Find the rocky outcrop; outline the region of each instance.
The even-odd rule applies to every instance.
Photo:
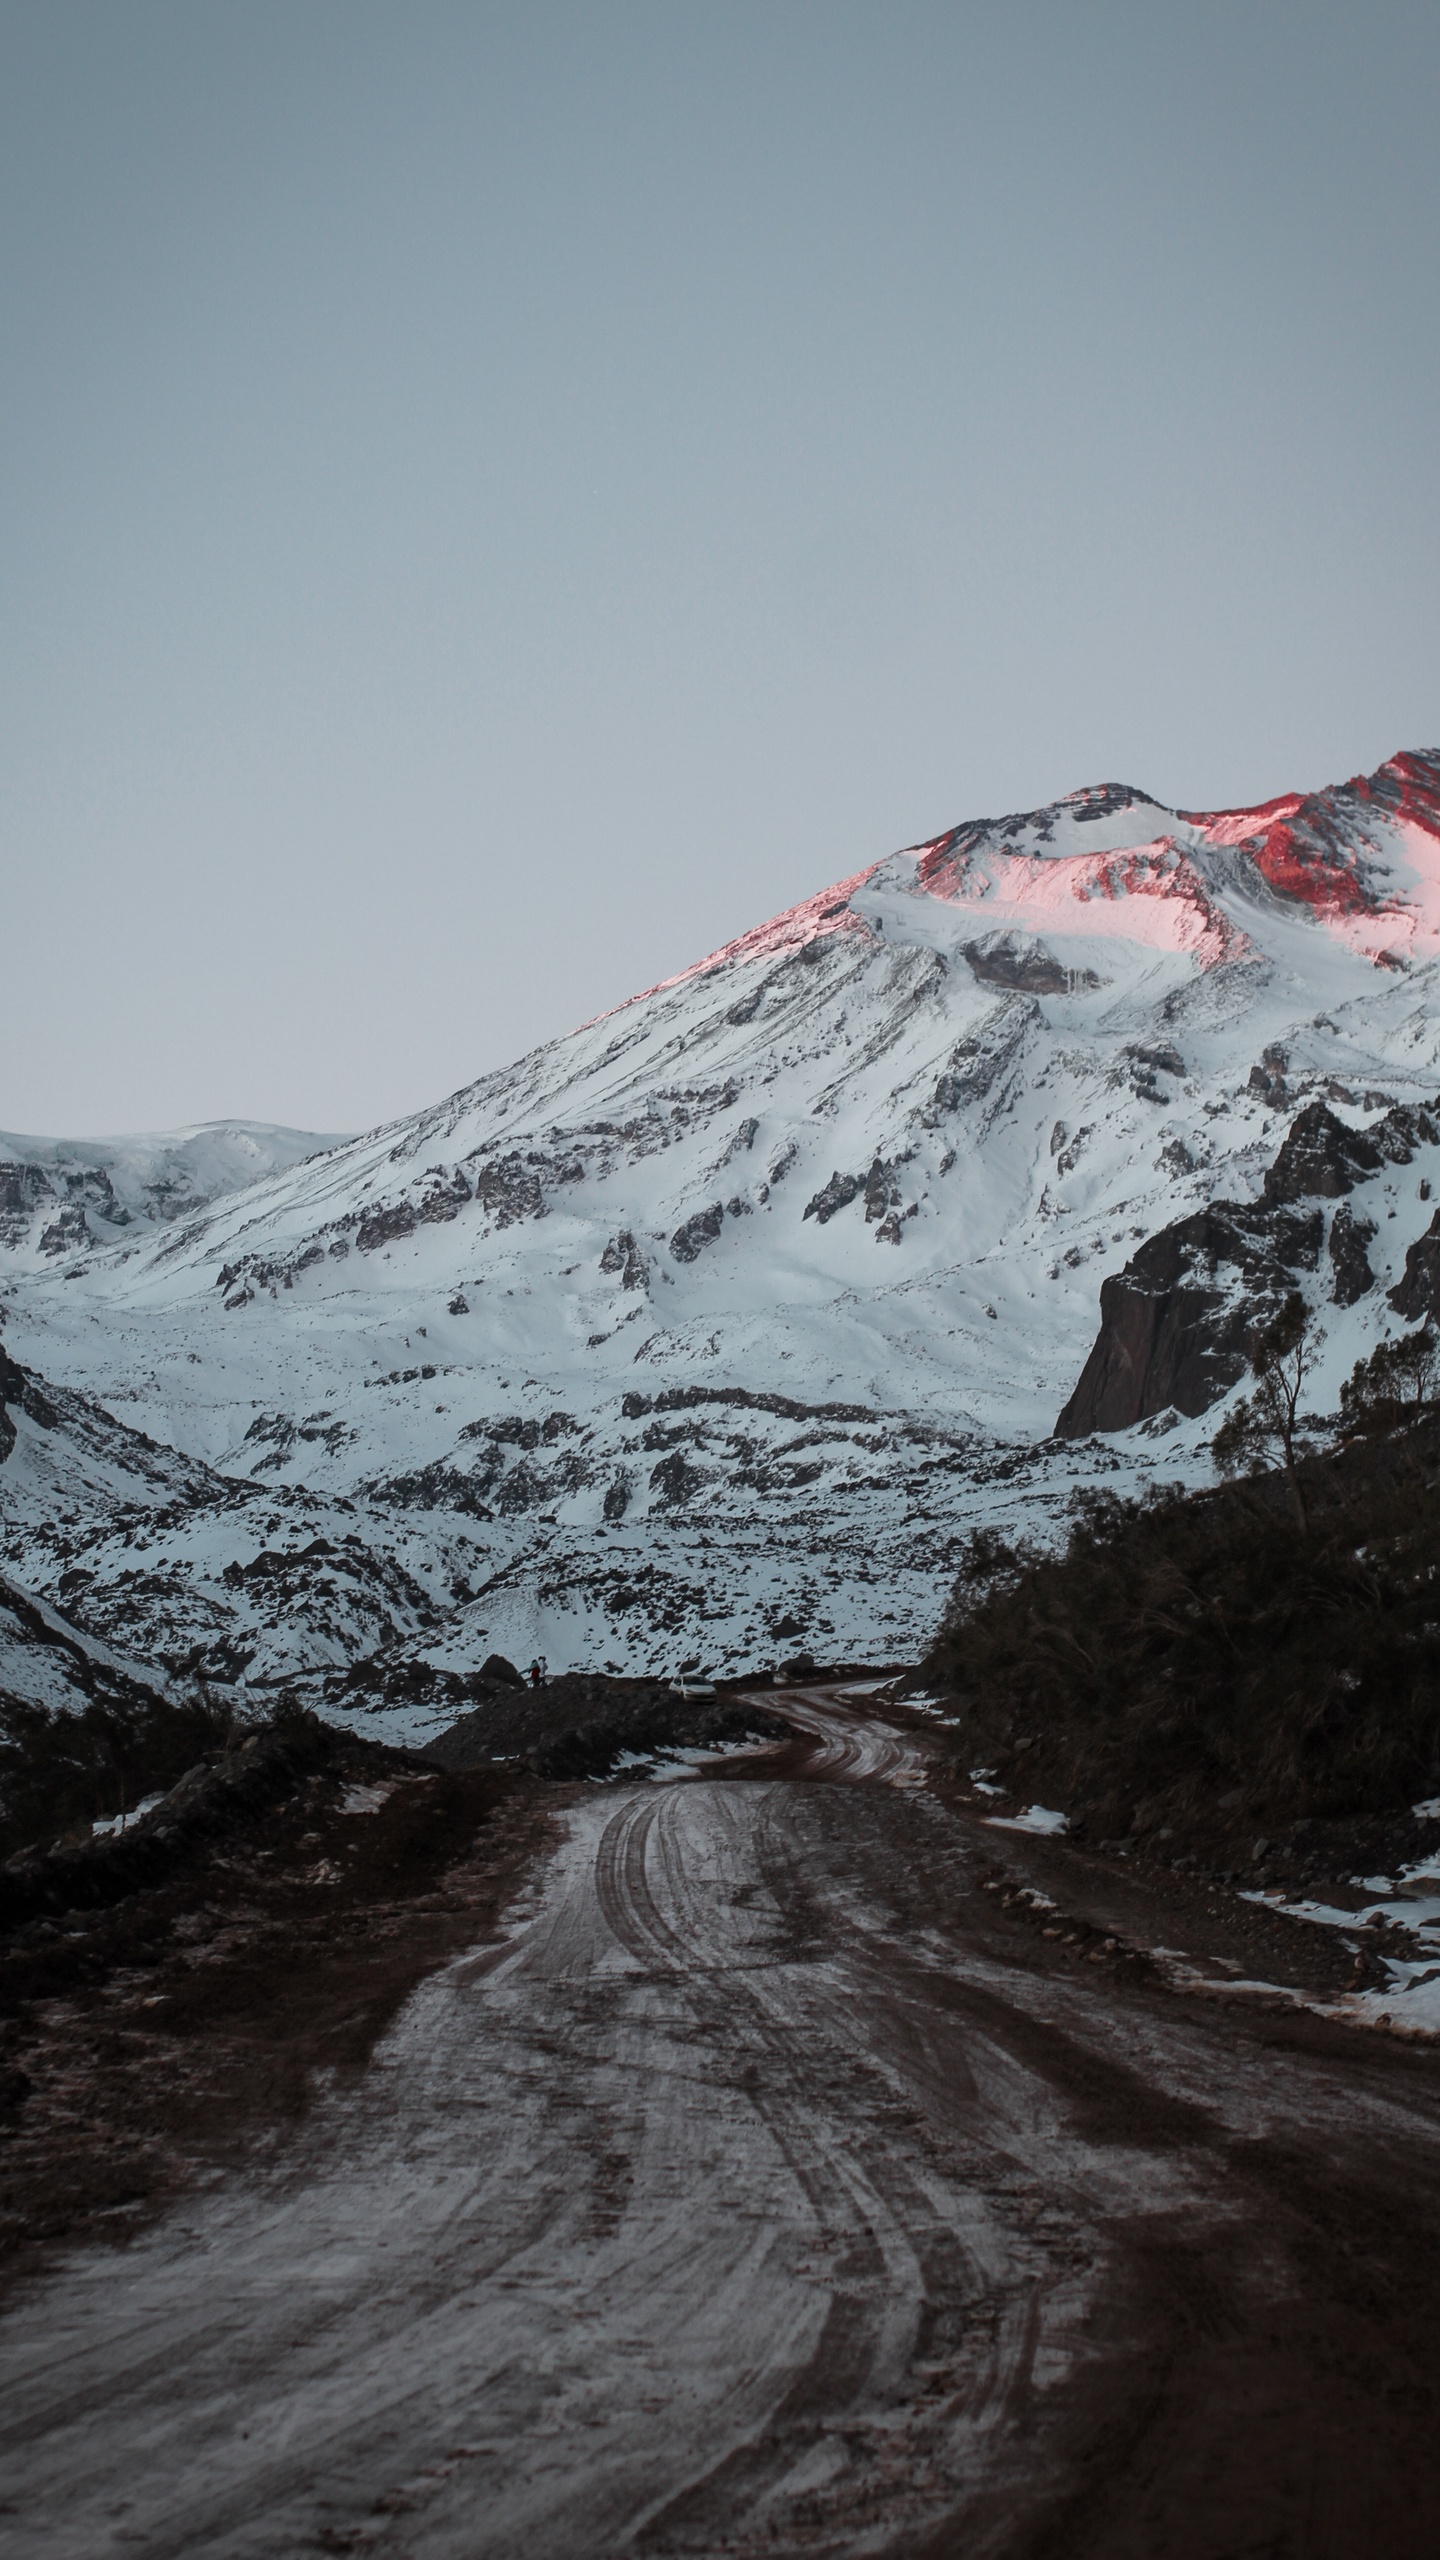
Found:
[[[1367,1247],[1378,1232],[1374,1220],[1355,1215],[1347,1202],[1342,1201],[1332,1220],[1328,1249],[1334,1272],[1332,1300],[1342,1308],[1354,1304],[1374,1286],[1375,1275],[1369,1263]]]
[[[1389,1303],[1405,1321],[1413,1322],[1440,1312],[1440,1212],[1436,1212],[1428,1229],[1407,1251],[1404,1271],[1400,1282],[1388,1293]]]
[[[1093,970],[1067,968],[1043,941],[1013,930],[994,934],[962,946],[972,974],[977,980],[1035,996],[1097,988],[1102,982]]]
[[[808,1203],[803,1214],[822,1225],[863,1194],[865,1221],[881,1228],[876,1240],[899,1242],[902,1193],[899,1179],[900,1169],[912,1160],[914,1149],[907,1149],[893,1159],[875,1156],[866,1174],[836,1171]],[[902,1214],[914,1215],[913,1207]]]
[[[1325,1213],[1305,1203],[1339,1200],[1328,1234],[1334,1303],[1351,1306],[1375,1284],[1367,1250],[1377,1228],[1350,1208],[1347,1195],[1388,1164],[1408,1164],[1416,1146],[1440,1144],[1440,1106],[1395,1105],[1367,1130],[1353,1130],[1318,1100],[1299,1111],[1265,1176],[1261,1201],[1252,1206],[1221,1200],[1148,1238],[1124,1269],[1102,1282],[1100,1330],[1079,1381],[1054,1428],[1062,1438],[1124,1429],[1170,1407],[1193,1418],[1229,1391],[1244,1374],[1249,1336],[1305,1274],[1316,1271],[1325,1237]],[[1410,1318],[1440,1305],[1440,1221],[1439,1214],[1429,1233],[1410,1249],[1404,1277],[1389,1302]]]
[[[624,1289],[644,1289],[648,1281],[648,1263],[633,1233],[628,1229],[622,1231],[608,1242],[601,1256],[599,1268],[608,1275],[618,1276]]]
[[[0,1345],[0,1465],[8,1457],[15,1444],[16,1432],[10,1409],[23,1411],[44,1430],[55,1430],[59,1419],[54,1406],[36,1379],[9,1356]]]
[[[516,1151],[484,1165],[476,1174],[474,1197],[481,1207],[490,1214],[497,1229],[522,1221],[546,1215],[546,1205],[542,1185],[534,1156],[524,1159]]]
[[[832,1172],[827,1182],[812,1196],[803,1213],[805,1220],[814,1217],[819,1225],[825,1224],[842,1209],[850,1205],[864,1187],[865,1179],[863,1175],[838,1170]]]
[[[1198,1415],[1236,1384],[1245,1371],[1247,1339],[1257,1318],[1284,1299],[1299,1272],[1316,1268],[1324,1230],[1322,1212],[1273,1211],[1217,1202],[1147,1240],[1121,1272],[1101,1284],[1101,1329],[1079,1381],[1055,1426],[1057,1437],[1120,1430],[1171,1406],[1186,1416]]]
[[[1186,1072],[1184,1059],[1172,1044],[1147,1045],[1128,1043],[1124,1054],[1132,1090],[1138,1098],[1163,1105],[1170,1101],[1171,1095],[1157,1080],[1163,1075],[1179,1079],[1184,1077]]]
[[[1267,1204],[1290,1203],[1303,1198],[1344,1196],[1388,1164],[1409,1164],[1417,1144],[1440,1144],[1440,1131],[1433,1108],[1396,1104],[1368,1130],[1354,1130],[1338,1119],[1324,1102],[1313,1102],[1299,1112],[1265,1177],[1263,1196]]]
[[[966,1033],[954,1044],[928,1107],[920,1115],[922,1125],[934,1128],[955,1114],[1003,1097],[1008,1078],[1018,1067],[1028,1045],[1042,1019],[1039,1004],[1016,992],[1003,1002],[974,1030]]]
[[[21,1406],[25,1385],[25,1373],[8,1355],[0,1344],[0,1465],[8,1458],[15,1445],[16,1429],[8,1408]]]
[[[0,1245],[13,1248],[28,1234],[35,1210],[41,1203],[56,1196],[46,1169],[28,1162],[0,1161]]]
[[[40,1253],[51,1257],[85,1249],[92,1241],[83,1205],[72,1201],[62,1209],[56,1219],[43,1230],[39,1242]]]
[[[1379,1169],[1385,1158],[1371,1133],[1350,1129],[1321,1101],[1305,1107],[1295,1119],[1265,1177],[1263,1197],[1268,1204],[1291,1203],[1303,1197],[1341,1197]]]
[[[1287,1050],[1277,1043],[1264,1049],[1261,1061],[1252,1067],[1249,1076],[1249,1090],[1259,1095],[1268,1108],[1279,1110],[1284,1107],[1290,1098],[1286,1077],[1289,1060]]]
[[[722,1203],[715,1202],[683,1223],[670,1238],[670,1250],[673,1258],[682,1263],[693,1263],[705,1246],[717,1239],[721,1232],[725,1212]]]
[[[369,1253],[388,1243],[413,1234],[416,1226],[415,1210],[408,1201],[377,1206],[362,1217],[355,1238],[357,1249],[363,1253]]]

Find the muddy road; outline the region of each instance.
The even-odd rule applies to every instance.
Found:
[[[603,2555],[1005,2555],[1005,2560],[1349,2560],[1427,2545],[1440,2511],[1440,2061],[1280,2002],[1176,1993],[1075,1869],[1084,1925],[1064,1927],[1060,1851],[989,1830],[937,1797],[922,1735],[878,1714],[858,1690],[792,1692],[795,1744],[696,1778],[566,1789],[560,1847],[536,1861],[494,1939],[449,1963],[410,1998],[361,2077],[324,2097],[301,2129],[166,2215],[123,2251],[83,2250],[16,2298],[0,2329],[0,2548],[47,2560],[117,2553],[253,2560],[322,2550],[461,2560],[603,2560]],[[1047,1935],[1006,1886],[1041,1855],[1058,1913]]]

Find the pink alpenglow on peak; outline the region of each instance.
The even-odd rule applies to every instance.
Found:
[[[1242,955],[1250,948],[1244,932],[1226,916],[1196,863],[1171,835],[1161,834],[1120,849],[1080,853],[1013,852],[1008,846],[957,854],[946,837],[921,850],[916,867],[916,888],[926,895],[980,911],[986,925],[1014,924],[1052,936],[1118,937],[1156,949],[1188,952],[1203,966]]]
[[[1287,922],[1317,927],[1355,958],[1389,970],[1440,955],[1440,750],[1396,754],[1371,775],[1308,794],[1288,792],[1249,807],[1200,812],[1169,808],[1129,785],[1091,785],[1041,809],[964,823],[835,883],[627,1001],[631,1004],[753,961],[813,954],[831,937],[854,936],[891,945],[958,938],[923,921],[927,906],[988,934],[1010,930],[1047,940],[1131,945],[1138,953],[1187,959],[1200,969],[1262,957]],[[1075,982],[1086,975],[1076,954]]]

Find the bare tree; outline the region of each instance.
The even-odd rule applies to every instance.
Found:
[[[1258,1471],[1278,1452],[1285,1468],[1297,1520],[1303,1533],[1308,1532],[1308,1515],[1297,1467],[1297,1448],[1305,1429],[1297,1409],[1325,1336],[1300,1292],[1293,1291],[1267,1326],[1252,1336],[1248,1365],[1256,1387],[1227,1414],[1212,1444],[1216,1466],[1228,1477],[1245,1470]]]

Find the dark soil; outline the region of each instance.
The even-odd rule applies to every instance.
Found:
[[[996,1830],[988,1834],[992,1845],[981,1887],[994,1895],[997,1923],[1018,1937],[1048,1941],[1051,1959],[1062,1964],[1105,1962],[1114,1973],[1225,1993],[1239,1980],[1272,1986],[1278,2006],[1289,1992],[1321,1999],[1384,1981],[1377,1957],[1386,1951],[1414,1955],[1414,1944],[1393,1945],[1387,1932],[1350,1933],[1330,1925],[1306,1922],[1200,1874],[1168,1871],[1144,1857],[1098,1853],[1066,1838]],[[968,1796],[962,1781],[938,1778],[937,1789],[960,1813],[985,1821],[996,1811],[995,1799]],[[1155,1963],[1155,1949],[1168,1950],[1179,1972]]]
[[[322,2082],[359,2068],[417,1981],[485,1934],[544,1837],[555,1796],[540,1780],[605,1776],[622,1752],[723,1746],[758,1735],[790,1738],[792,1727],[734,1698],[681,1702],[666,1685],[573,1676],[531,1690],[503,1680],[478,1683],[485,1701],[419,1754],[370,1742],[297,1712],[197,1761],[155,1811],[123,1832],[26,1850],[0,1871],[0,2283],[56,2245],[89,2237],[123,2238],[174,2192],[294,2125]],[[344,1799],[357,1788],[385,1793],[375,1811],[346,1812]]]
[[[594,2107],[626,2002],[648,2023],[634,2094],[673,2127],[675,2051],[690,2079],[746,2091],[802,2167],[804,2271],[831,2292],[811,2361],[737,2450],[729,2414],[680,2501],[642,2529],[646,2549],[839,2552],[863,2535],[898,2558],[978,2550],[1018,2560],[1367,2560],[1420,2543],[1440,2492],[1436,2046],[1357,2031],[1305,2004],[1343,1986],[1350,1957],[1339,1933],[1307,1927],[1149,1855],[983,1827],[996,1802],[945,1776],[946,1813],[924,1789],[820,1779],[813,1737],[732,1764],[734,1777],[796,1778],[722,1826],[744,1887],[695,1896],[696,1857],[644,1848],[654,1823],[706,1791],[616,1789],[614,1823],[645,1796],[625,1854],[595,1859],[594,1920],[644,1957],[627,1975],[578,1963],[563,1987],[537,1962],[519,2054],[540,2072],[558,2150],[500,2196],[500,2227],[531,2252],[559,2160],[582,2185],[612,2153],[626,2165],[612,2211],[636,2214],[636,2260],[669,2320],[689,2262],[644,2219],[677,2167],[693,2167],[697,2216],[706,2193],[704,2152],[663,2156],[660,2180]],[[450,1769],[298,1722],[268,1739],[264,1775],[214,1769],[171,1818],[165,1871],[132,1895],[22,1926],[4,1970],[6,2067],[24,2077],[0,2153],[0,2208],[11,2273],[78,2239],[122,2238],[170,2195],[284,2141],[318,2087],[359,2068],[417,1980],[490,1930],[568,1792],[519,1769]],[[422,2498],[448,2494],[426,2403],[394,2489],[368,2437],[306,2440],[302,2459],[325,2501],[318,2539],[266,2526],[262,2497],[289,2495],[260,2458],[236,2494],[246,2549],[368,2548],[395,2512],[404,2549],[460,2547],[464,2527],[428,2538]],[[478,2210],[445,2226],[437,2259],[408,2269],[416,2354],[446,2293],[464,2305],[464,2364],[490,2289],[496,2368],[524,2367],[522,2293],[494,2285],[496,2233]],[[894,2289],[871,2218],[923,2253],[925,2320],[901,2381],[876,2382]],[[928,2461],[948,2454],[947,2411],[1003,2394],[1003,2461],[955,2460],[953,2514],[937,2525]],[[1039,2314],[1083,2278],[1093,2295],[1072,2367],[1032,2371]],[[926,2199],[951,2190],[986,2210],[992,2299]],[[610,2442],[559,2428],[539,2398],[538,2455],[603,2485]],[[773,1907],[777,1939],[759,1978],[796,1970],[773,2036],[741,1914],[758,1894]],[[66,2397],[85,2340],[52,2345],[56,2495],[82,2439]],[[629,2367],[597,2351],[593,2382],[617,2428],[631,2416]],[[137,2352],[127,2314],[113,2323],[112,2389],[129,2389]],[[270,2367],[246,2363],[248,2331],[237,2342],[235,2412],[249,2411]],[[162,2378],[205,2426],[215,2423],[177,2357]],[[585,2508],[566,2550],[612,2548]],[[493,2489],[508,2448],[479,2418]],[[561,1718],[523,1749],[558,1748],[579,1729]],[[658,2002],[686,2029],[680,2046],[653,2029]],[[204,2468],[187,2440],[179,2499]],[[837,1699],[836,1730],[873,1711]],[[988,2362],[988,2322],[1015,2350]],[[933,1718],[896,1717],[940,1744]],[[493,2368],[477,2356],[477,2411]]]
[[[488,1930],[547,1831],[542,1794],[528,1774],[426,1769],[412,1756],[319,1728],[307,1735],[259,1738],[266,1776],[240,1785],[221,1767],[193,1795],[189,1821],[153,1819],[113,1847],[64,1852],[30,1890],[73,1888],[71,1906],[12,1926],[0,1956],[0,2281],[9,2281],[63,2242],[124,2237],[184,2186],[246,2156],[296,2123],[319,2085],[359,2069],[417,1981]],[[346,1794],[358,1788],[384,1794],[375,1811],[345,1811]]]
[[[668,1683],[626,1680],[597,1675],[563,1675],[536,1689],[496,1687],[487,1698],[423,1748],[423,1758],[447,1769],[474,1768],[523,1757],[537,1774],[551,1778],[600,1777],[609,1773],[624,1753],[647,1755],[670,1748],[727,1749],[751,1737],[789,1741],[793,1728],[766,1710],[721,1694],[710,1701],[677,1699]]]

